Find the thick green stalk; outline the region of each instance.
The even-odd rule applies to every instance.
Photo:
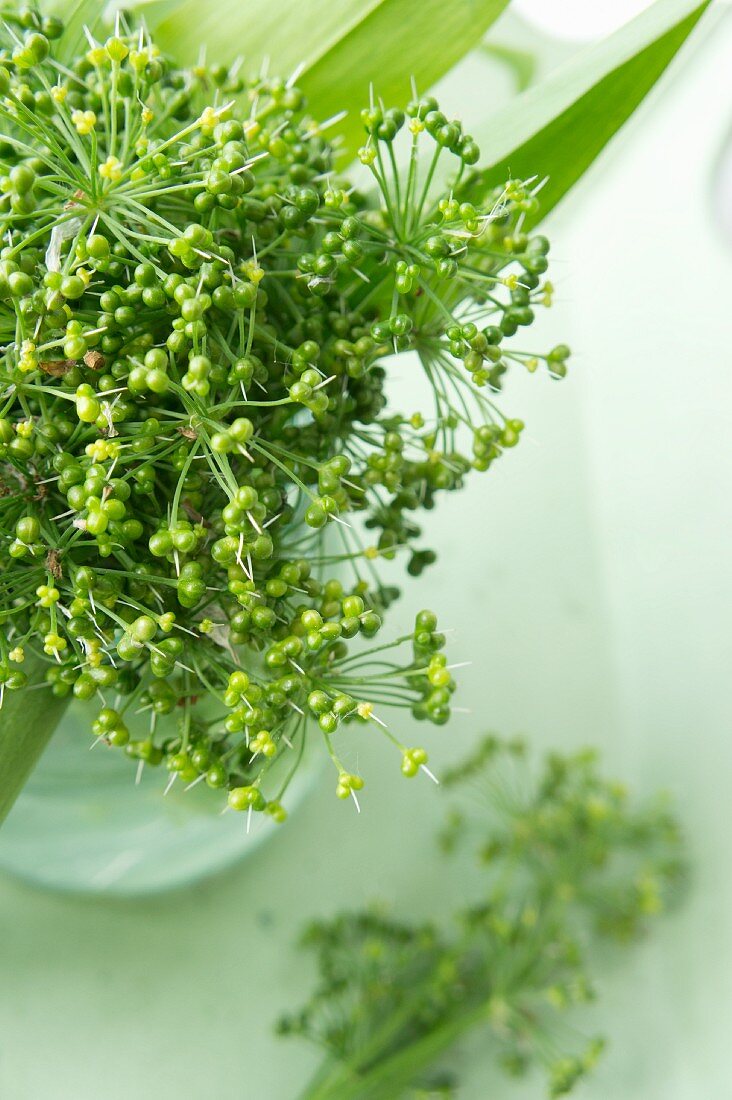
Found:
[[[336,1064],[333,1073],[323,1080],[318,1075],[300,1096],[300,1100],[378,1100],[384,1096],[398,1097],[420,1071],[431,1066],[438,1057],[453,1046],[459,1037],[488,1015],[487,1003],[482,1002],[476,1006],[452,1019],[448,1019],[436,1029],[378,1064],[362,1075]]]
[[[16,691],[5,691],[0,717],[0,824],[4,821],[48,742],[67,706],[68,699],[57,698],[47,686]],[[31,684],[43,684],[44,665],[38,659],[28,658],[23,666]]]

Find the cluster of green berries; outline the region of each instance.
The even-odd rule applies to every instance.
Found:
[[[85,41],[71,65],[56,62],[53,44],[63,28],[31,12],[8,19],[0,52],[0,478],[0,691],[22,689],[38,660],[55,694],[99,704],[94,736],[188,785],[199,780],[229,793],[231,807],[282,815],[280,798],[305,737],[321,736],[336,768],[338,795],[355,794],[362,781],[344,765],[348,727],[372,723],[395,745],[407,777],[425,768],[426,752],[404,744],[381,709],[391,705],[439,725],[448,721],[454,684],[433,613],[423,612],[410,632],[383,642],[383,615],[398,593],[378,580],[378,560],[404,555],[408,574],[418,576],[436,557],[420,540],[416,515],[518,442],[522,421],[503,418],[490,399],[511,363],[565,373],[566,348],[542,358],[511,350],[507,340],[547,298],[545,237],[528,237],[521,226],[535,196],[518,180],[490,195],[484,206],[426,197],[439,155],[453,157],[454,188],[479,155],[474,141],[427,96],[402,111],[373,105],[363,115],[367,137],[362,156],[378,183],[377,199],[361,193],[334,172],[334,148],[292,84],[219,66],[177,70],[144,35],[123,26],[105,41]],[[397,351],[416,352],[434,389],[434,408],[406,414],[387,408],[385,358]],[[401,180],[389,152],[402,131],[414,149]],[[395,650],[386,675],[369,664],[370,642],[379,635],[375,648]]]

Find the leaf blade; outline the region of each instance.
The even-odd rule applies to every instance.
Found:
[[[318,0],[247,0],[219,0],[205,4],[198,0],[186,0],[172,16],[164,11],[154,30],[159,44],[184,62],[194,60],[204,42],[210,59],[225,62],[244,52],[247,69],[255,70],[266,56],[270,72],[286,77],[301,64],[302,68],[298,83],[306,93],[314,117],[324,119],[346,109],[350,113],[338,130],[345,142],[345,151],[352,153],[358,145],[361,129],[358,111],[368,103],[370,82],[389,105],[404,105],[411,96],[410,80],[413,76],[421,93],[428,89],[479,41],[508,4],[508,0],[428,0],[421,2],[417,28],[413,0],[341,0],[336,4],[324,5]],[[156,24],[156,0],[143,9],[152,27]]]
[[[541,193],[541,208],[533,223],[546,216],[581,177],[639,105],[667,67],[709,5],[710,0],[658,0],[654,5],[608,38],[571,59],[538,85],[534,85],[491,117],[476,137],[488,166],[474,174],[458,189],[461,199],[479,203],[489,189],[503,184],[510,174],[524,179],[536,175],[549,177]]]
[[[452,0],[446,5],[443,0],[423,0],[420,6],[420,33],[417,38],[407,29],[414,26],[414,0],[388,0],[377,7],[359,29],[359,33],[343,39],[306,71],[300,82],[317,117],[326,117],[347,108],[349,116],[339,131],[344,136],[348,151],[354,152],[363,133],[357,110],[368,103],[369,87],[373,82],[375,92],[387,105],[404,106],[411,96],[410,80],[412,76],[420,93],[426,92],[472,48],[478,46],[485,33],[507,5],[508,0]],[[431,25],[440,30],[429,34],[423,30]],[[348,103],[343,103],[343,90],[348,87]],[[383,42],[377,54],[372,47]]]

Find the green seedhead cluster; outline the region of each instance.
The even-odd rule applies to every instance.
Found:
[[[478,1029],[501,1067],[513,1076],[538,1067],[545,1071],[551,1097],[567,1095],[595,1064],[604,1043],[579,1032],[571,1011],[593,999],[592,940],[598,936],[625,943],[643,934],[654,916],[663,911],[676,892],[683,868],[677,823],[663,802],[632,805],[622,785],[602,778],[592,752],[549,756],[538,767],[526,757],[523,744],[489,738],[467,764],[445,777],[447,789],[460,782],[460,811],[451,813],[442,840],[449,853],[458,846],[475,850],[486,883],[479,902],[457,910],[450,925],[406,923],[373,911],[344,915],[312,926],[304,941],[317,956],[321,983],[304,1010],[283,1020],[281,1031],[306,1036],[330,1054],[300,1100],[382,1100],[461,1095],[453,1072],[455,1045],[467,1032]],[[503,1095],[498,1081],[485,1095]]]
[[[6,19],[0,70],[0,676],[3,691],[34,690],[39,660],[55,693],[99,703],[93,734],[142,765],[161,766],[187,786],[200,780],[228,794],[230,806],[284,816],[280,798],[308,735],[321,735],[337,769],[337,794],[349,798],[364,784],[338,756],[343,728],[358,722],[381,732],[398,751],[406,777],[425,769],[426,751],[404,745],[381,708],[394,705],[440,725],[448,720],[454,683],[433,612],[421,612],[410,634],[382,641],[382,616],[397,593],[378,579],[377,564],[399,555],[414,576],[435,558],[421,545],[417,514],[517,443],[524,424],[501,414],[492,401],[511,365],[564,376],[568,350],[561,345],[544,357],[512,349],[509,338],[551,299],[545,238],[522,232],[523,217],[537,208],[536,186],[510,180],[482,209],[453,199],[451,187],[467,178],[480,153],[473,140],[428,97],[416,97],[405,112],[374,103],[365,111],[358,188],[339,174],[328,126],[312,119],[295,83],[216,66],[178,70],[140,30],[121,26],[103,42],[88,33],[71,62],[61,24],[26,12]],[[387,357],[408,351],[431,383],[431,408],[403,413],[387,405]],[[287,766],[274,791],[266,780],[278,760]]]

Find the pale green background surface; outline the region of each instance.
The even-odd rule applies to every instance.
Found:
[[[416,607],[432,604],[455,631],[454,660],[474,659],[461,676],[461,703],[474,711],[428,738],[437,770],[484,728],[528,732],[536,745],[569,746],[589,741],[602,747],[609,769],[642,790],[670,787],[686,824],[695,871],[692,891],[682,911],[658,926],[651,942],[609,961],[601,976],[602,1003],[586,1029],[608,1031],[612,1045],[592,1081],[575,1094],[581,1100],[727,1100],[732,1094],[729,1042],[732,990],[730,783],[732,768],[730,525],[732,321],[728,306],[732,251],[721,239],[710,201],[713,161],[732,124],[732,16],[705,28],[662,87],[551,225],[558,306],[531,338],[537,347],[565,338],[577,352],[570,378],[558,385],[538,376],[515,379],[502,403],[530,425],[521,448],[440,508],[427,529],[441,553],[439,563],[412,587],[394,618],[407,623]],[[293,943],[305,919],[382,897],[399,913],[421,916],[446,910],[479,890],[478,875],[442,863],[432,840],[442,812],[441,796],[426,779],[406,785],[382,744],[361,738],[357,763],[369,779],[360,816],[332,797],[333,776],[326,770],[311,800],[270,843],[234,871],[192,889],[142,902],[102,902],[46,895],[4,879],[0,881],[0,1097],[4,1100],[201,1100],[208,1098],[291,1100],[317,1058],[303,1043],[273,1039],[271,1025],[277,1014],[301,1003],[313,977]],[[537,1100],[545,1094],[538,1078],[515,1087],[486,1076],[488,1052],[479,1038],[465,1046],[463,1100]],[[406,407],[419,404],[420,384],[406,361],[399,366],[399,398]],[[447,89],[457,105],[473,70]]]

